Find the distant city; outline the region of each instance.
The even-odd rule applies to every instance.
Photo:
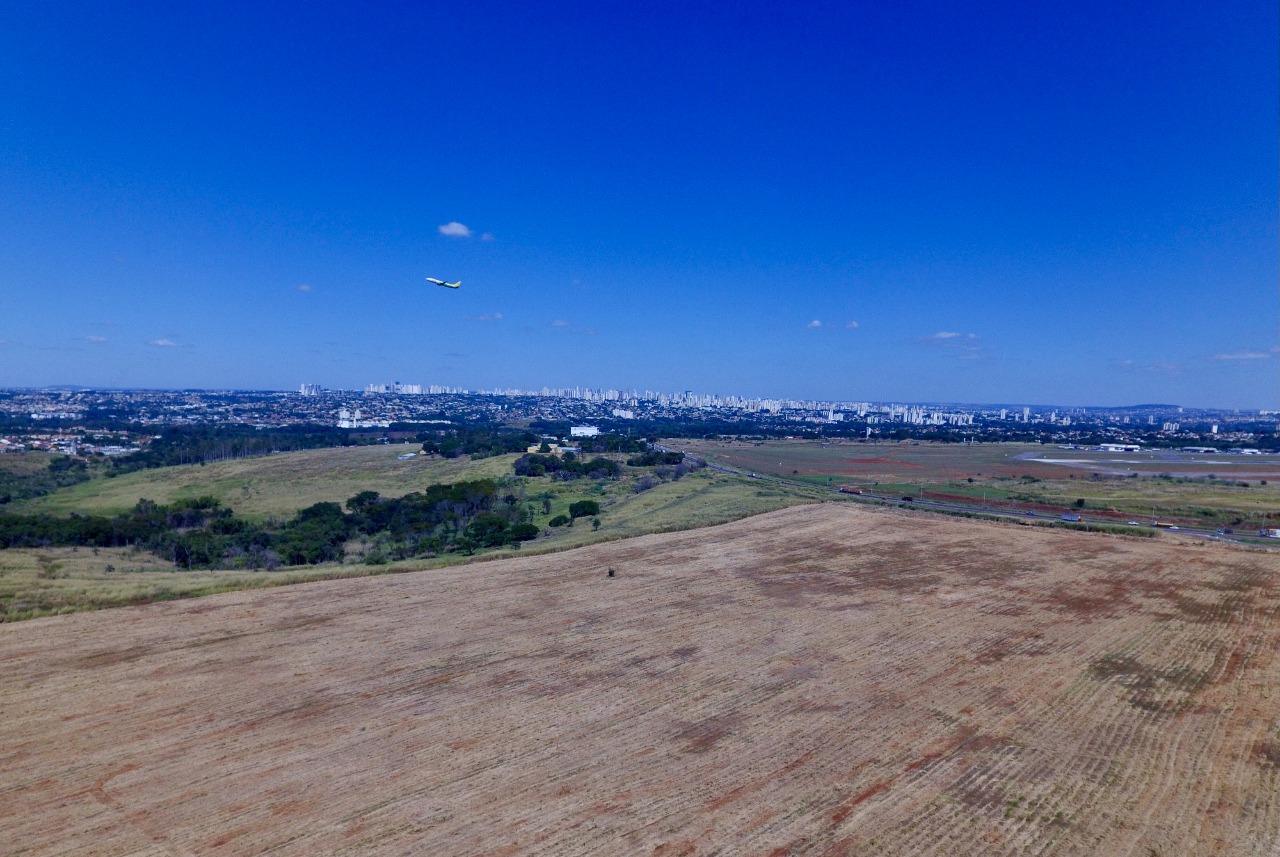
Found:
[[[317,426],[356,432],[392,432],[400,436],[468,425],[506,425],[566,433],[570,425],[590,425],[607,432],[649,435],[763,434],[773,436],[839,436],[873,441],[910,438],[969,442],[1020,441],[1151,446],[1196,446],[1225,453],[1280,449],[1280,411],[1203,409],[1166,404],[1140,404],[1123,407],[1058,407],[1010,403],[986,405],[855,401],[816,401],[698,393],[574,388],[467,390],[445,386],[392,383],[371,383],[363,391],[331,390],[306,382],[293,392],[182,390],[100,390],[61,388],[0,390],[0,450],[47,448],[111,455],[134,451],[158,427],[195,426],[271,428]]]

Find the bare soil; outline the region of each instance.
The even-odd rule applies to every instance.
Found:
[[[1274,854],[1280,846],[1280,566],[1271,555],[1224,547],[1033,529],[833,504],[793,508],[713,528],[613,542],[568,552],[395,576],[341,580],[0,625],[0,854],[272,854],[837,855],[1123,855]]]

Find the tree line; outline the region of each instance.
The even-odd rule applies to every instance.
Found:
[[[347,541],[362,536],[373,540],[372,562],[457,552],[469,554],[482,547],[516,546],[537,536],[538,527],[529,522],[530,513],[513,494],[499,498],[496,483],[489,479],[435,486],[397,498],[384,498],[372,491],[361,492],[341,505],[331,502],[315,503],[283,521],[254,522],[239,517],[212,497],[180,500],[166,505],[142,498],[129,512],[112,516],[73,514],[65,519],[48,514],[0,516],[0,548],[65,546],[134,547],[149,551],[185,569],[274,569],[280,566],[342,561]]]

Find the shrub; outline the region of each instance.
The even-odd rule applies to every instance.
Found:
[[[520,542],[531,540],[537,537],[539,530],[537,526],[531,523],[521,523],[511,526],[508,530],[508,538],[509,542],[517,544]]]
[[[548,523],[549,526],[554,527],[561,527],[570,522],[570,518],[567,515],[561,514],[552,518]]]
[[[600,510],[599,503],[593,500],[581,500],[571,504],[569,508],[569,513],[572,518],[586,517],[591,516],[598,515]]]

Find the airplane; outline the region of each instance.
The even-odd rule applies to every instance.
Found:
[[[460,287],[461,281],[451,283],[435,278],[427,277],[426,280],[440,286],[456,289]]]

